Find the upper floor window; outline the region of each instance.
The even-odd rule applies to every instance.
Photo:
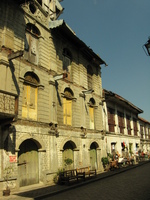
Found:
[[[127,127],[128,135],[131,135],[131,126],[130,121],[131,117],[128,115],[126,115]]]
[[[34,24],[28,23],[26,26],[26,31],[27,31],[38,37],[40,36],[40,31],[39,30]]]
[[[123,113],[118,111],[118,121],[119,123],[120,133],[124,133],[124,114]]]
[[[95,105],[95,101],[92,97],[89,102],[89,110],[90,124],[90,129],[94,129],[95,127],[95,119],[94,115],[95,115],[94,111]]]
[[[134,130],[134,135],[137,136],[137,130],[138,132],[137,123],[137,119],[135,118],[133,118],[133,122]]]
[[[143,126],[144,125],[140,125],[140,128],[141,138],[145,138],[142,136],[144,135]]]
[[[24,77],[23,91],[22,100],[22,117],[25,118],[30,119],[37,120],[37,98],[38,88],[39,80],[37,76],[32,72],[27,72]]]
[[[64,48],[63,51],[63,70],[67,71],[68,73],[69,71],[69,67],[71,64],[72,60],[72,56],[70,51],[66,48]]]
[[[108,113],[108,120],[109,130],[110,132],[114,132],[115,131],[114,126],[115,128],[115,110],[111,108],[108,107],[107,109]]]
[[[72,102],[74,94],[73,93],[71,89],[70,88],[66,88],[64,92],[63,105],[63,121],[65,125],[72,125]]]
[[[87,67],[87,77],[88,85],[88,89],[93,89],[93,71],[91,66],[89,64]]]
[[[34,25],[30,23],[29,22],[26,26],[26,30],[25,45],[25,51],[24,55],[25,59],[35,64],[39,63],[38,62],[38,45],[39,41],[38,39],[40,35],[40,32],[38,28]]]

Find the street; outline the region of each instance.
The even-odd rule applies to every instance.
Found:
[[[90,183],[86,185],[69,190],[50,197],[45,198],[42,200],[94,200],[92,199],[108,200],[150,200],[150,163],[148,163],[141,166],[127,171],[123,173],[97,181]]]

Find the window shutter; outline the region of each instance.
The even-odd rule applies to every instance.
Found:
[[[67,100],[67,125],[72,125],[72,101],[71,100]]]
[[[63,100],[63,118],[64,124],[68,125],[72,125],[72,100],[69,100],[65,98]]]
[[[94,129],[94,108],[93,107],[89,107],[89,111],[90,119],[90,129]]]
[[[63,119],[65,125],[66,123],[66,99],[64,97],[63,102]]]

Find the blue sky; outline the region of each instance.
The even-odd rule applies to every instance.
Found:
[[[64,11],[59,19],[64,19],[66,23],[70,26],[79,38],[105,61],[108,65],[108,67],[102,66],[102,86],[106,89],[118,94],[132,103],[144,111],[144,113],[139,115],[150,122],[150,57],[146,55],[142,47],[147,41],[150,34],[150,0],[74,0],[63,0],[60,4],[64,7]]]

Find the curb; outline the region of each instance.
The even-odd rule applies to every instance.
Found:
[[[48,194],[42,195],[35,197],[34,196],[34,200],[42,200],[40,199],[45,198],[53,196],[58,194],[61,193],[71,190],[76,188],[81,187],[87,184],[91,184],[90,183],[98,181],[106,178],[111,177],[113,176],[127,171],[138,167],[148,163],[150,162],[148,159],[148,161],[144,161],[135,165],[130,166],[121,168],[114,171],[105,172],[97,175],[98,176],[94,178],[86,181],[84,182],[79,183],[75,185],[69,186],[66,188],[56,191],[51,192]]]

